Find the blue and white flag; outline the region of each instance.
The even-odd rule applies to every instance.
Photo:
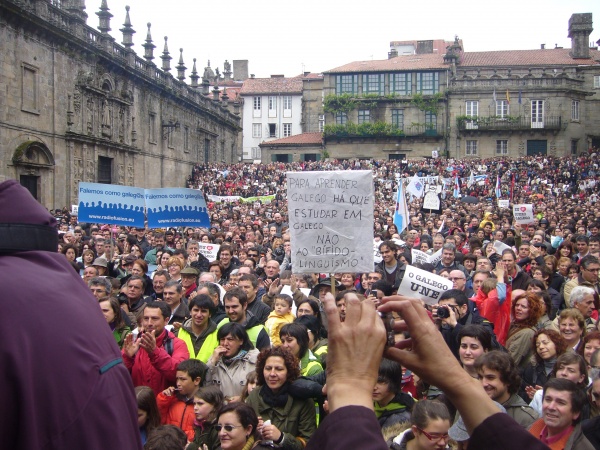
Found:
[[[400,180],[398,187],[396,202],[395,211],[393,221],[397,228],[400,234],[407,227],[409,219],[409,215],[405,196],[402,182]]]
[[[459,198],[460,196],[460,186],[458,176],[455,176],[454,183],[453,197],[455,198]]]
[[[501,197],[501,195],[500,178],[498,174],[497,177],[497,179],[495,191],[496,197],[499,198]]]

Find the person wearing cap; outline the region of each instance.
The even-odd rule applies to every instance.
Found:
[[[180,271],[181,277],[181,285],[183,289],[183,295],[187,300],[193,291],[194,292],[197,287],[198,270],[192,267],[186,267]]]
[[[518,393],[521,382],[521,378],[518,370],[509,354],[498,350],[495,350],[479,356],[475,362],[474,367],[478,374],[483,387],[490,398],[503,406],[509,416],[526,429],[528,429],[539,417],[536,411],[525,403]]]
[[[543,392],[542,417],[532,424],[529,430],[531,434],[552,449],[579,450],[591,450],[595,448],[584,435],[581,429],[581,415],[587,400],[585,390],[580,388],[576,383],[567,379],[559,378],[552,378],[544,385]]]
[[[93,261],[92,266],[96,268],[98,272],[98,276],[107,276],[108,274],[108,263],[105,257],[98,257]]]

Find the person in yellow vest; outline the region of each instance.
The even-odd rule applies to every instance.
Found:
[[[190,355],[190,359],[198,359],[206,364],[219,343],[217,337],[217,325],[210,319],[215,310],[214,301],[206,294],[199,294],[189,301],[188,307],[189,307],[191,318],[185,321],[179,330],[177,336],[185,342]]]
[[[582,410],[587,400],[585,390],[570,380],[558,378],[552,378],[544,386],[543,395],[542,418],[533,423],[529,429],[530,433],[552,449],[587,450],[593,450],[593,446],[583,434],[580,423]]]
[[[255,347],[260,350],[271,347],[269,336],[264,325],[259,322],[258,319],[251,311],[247,310],[247,296],[243,289],[239,288],[232,288],[223,296],[223,301],[227,317],[218,324],[217,329],[219,329],[227,323],[234,322],[241,324],[248,334],[250,340]]]
[[[301,376],[311,376],[323,371],[323,368],[318,359],[309,348],[309,338],[307,326],[297,323],[291,323],[283,326],[280,331],[280,338],[282,343],[282,347],[289,351],[299,360],[300,364]]]

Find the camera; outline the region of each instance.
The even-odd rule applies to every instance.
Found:
[[[450,307],[446,306],[439,306],[437,310],[437,317],[443,319],[449,318],[450,316]]]
[[[377,298],[378,296],[378,291],[376,289],[372,289],[374,290],[371,290],[370,295]]]

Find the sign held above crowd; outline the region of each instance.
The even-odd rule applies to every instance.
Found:
[[[372,171],[326,171],[324,172],[287,172],[288,209],[292,249],[292,264],[296,273],[309,273],[320,272],[324,273],[367,272],[372,271],[374,264],[372,247],[364,244],[372,241],[373,227],[373,210],[374,192]]]

